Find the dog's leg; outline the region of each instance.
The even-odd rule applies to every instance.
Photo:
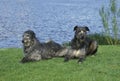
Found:
[[[92,41],[92,43],[91,43],[89,48],[88,51],[87,55],[95,55],[97,51],[98,47],[98,45],[96,41]]]
[[[28,58],[27,57],[23,57],[23,60],[22,58],[21,63],[25,63],[28,62]]]
[[[85,55],[81,55],[79,58],[78,63],[82,63],[85,59]]]
[[[71,58],[70,55],[65,55],[64,62],[68,62],[70,59]]]
[[[66,49],[64,60],[64,62],[68,62],[72,57],[73,53],[72,55],[73,51],[70,49]]]
[[[93,52],[92,55],[95,56],[98,49],[97,47]]]
[[[34,59],[30,59],[27,57],[23,57],[23,60],[22,58],[21,63],[32,62],[37,60]]]
[[[59,50],[55,55],[57,57],[63,57],[67,55],[69,50],[68,48],[63,48]]]

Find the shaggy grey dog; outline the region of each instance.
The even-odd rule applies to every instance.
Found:
[[[50,41],[46,43],[40,43],[38,39],[37,40],[35,33],[31,30],[27,30],[29,31],[25,31],[23,35],[22,44],[23,42],[23,48],[24,56],[21,61],[22,63],[34,61],[38,61],[42,59],[49,59],[53,57],[57,56],[56,53],[58,51],[63,48],[62,47],[62,46],[57,43],[53,41]]]
[[[75,26],[74,29],[75,33],[74,37],[71,42],[71,45],[72,49],[76,49],[77,50],[83,48],[85,48],[86,54],[87,55],[93,55],[97,52],[98,46],[98,44],[96,40],[90,39],[87,35],[87,31],[89,31],[89,28],[85,26]]]
[[[87,36],[87,31],[89,31],[89,28],[85,26],[81,27],[82,26],[75,26],[74,29],[75,33],[74,37],[71,41],[71,46],[69,48],[65,48],[60,50],[58,55],[63,56],[65,56],[64,62],[65,60],[65,62],[68,61],[73,58],[79,58],[78,62],[83,62],[84,59],[85,61],[85,57],[89,55],[93,55],[97,52],[98,46],[97,41],[93,40],[88,37]]]

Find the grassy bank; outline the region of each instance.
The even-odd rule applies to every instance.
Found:
[[[65,63],[63,62],[63,58],[56,58],[48,60],[43,60],[38,62],[22,64],[20,63],[19,62],[23,56],[22,54],[22,50],[20,49],[12,49],[14,48],[6,49],[0,49],[0,81],[120,81],[120,50],[120,46],[111,46],[107,45],[109,46],[99,46],[99,49],[96,56],[94,57],[89,57],[81,64],[77,64],[77,60],[70,60],[69,62]]]

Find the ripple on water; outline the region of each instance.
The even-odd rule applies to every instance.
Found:
[[[39,40],[43,42],[47,40],[51,39],[59,43],[65,42],[66,41],[70,41],[73,37],[73,33],[74,35],[73,29],[75,25],[85,25],[89,27],[91,31],[91,33],[99,32],[102,31],[102,26],[99,15],[98,11],[102,4],[108,4],[108,2],[104,0],[97,0],[99,1],[93,0],[1,0],[0,5],[0,48],[7,47],[20,47],[22,46],[21,41],[23,32],[29,29],[33,30],[36,33]]]

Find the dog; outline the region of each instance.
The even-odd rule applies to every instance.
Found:
[[[71,45],[72,49],[80,49],[84,47],[85,47],[86,51],[86,55],[93,55],[97,52],[98,46],[98,45],[97,41],[93,40],[88,37],[87,36],[87,31],[90,31],[88,27],[84,26],[83,27],[79,26],[75,26],[74,29],[75,33],[74,37],[71,42]]]
[[[74,37],[71,41],[71,48],[67,49],[69,48],[64,49],[65,52],[65,49],[67,53],[66,55],[64,51],[65,57],[64,61],[67,62],[65,61],[69,61],[69,59],[74,58],[79,58],[78,62],[83,62],[85,60],[86,56],[93,55],[95,55],[97,51],[98,47],[98,45],[97,41],[93,40],[88,37],[87,36],[87,31],[90,31],[88,27],[86,26],[75,26],[74,29],[75,32]]]
[[[41,43],[36,37],[36,33],[35,35],[34,31],[30,30],[28,30],[24,32],[22,40],[23,46],[24,57],[22,58],[21,62],[24,63],[28,62],[37,61],[44,59],[49,59],[54,57],[57,56],[56,53],[58,50],[62,49],[62,46],[59,44],[51,40],[45,43]]]

